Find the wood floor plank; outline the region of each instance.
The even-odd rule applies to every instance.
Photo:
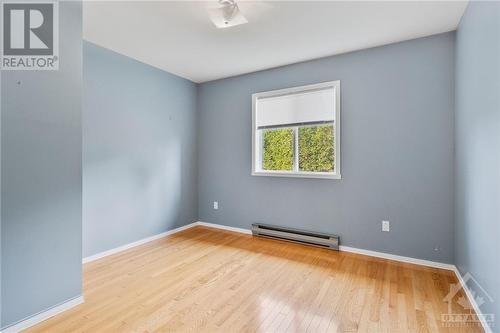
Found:
[[[333,251],[261,238],[205,227],[198,226],[84,265],[84,278],[83,287],[85,303],[33,327],[27,332],[107,332],[372,332],[376,333],[425,332],[484,332],[478,326],[446,328],[441,321],[441,315],[449,309],[443,299],[448,292],[450,283],[458,283],[452,272],[353,254]],[[452,308],[455,313],[468,313],[460,306],[453,303]],[[464,296],[460,291],[457,297]]]

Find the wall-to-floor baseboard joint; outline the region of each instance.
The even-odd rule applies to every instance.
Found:
[[[454,272],[458,280],[461,284],[469,300],[477,314],[482,318],[480,309],[458,270],[455,265],[408,257],[351,247],[340,245],[340,251],[348,252],[368,256],[418,265],[441,269],[450,270]],[[199,221],[197,221],[178,228],[149,237],[132,243],[126,244],[116,248],[105,251],[83,259],[83,263],[87,263],[146,243],[160,238],[165,237],[196,226],[201,226],[215,228],[235,232],[246,234],[251,234],[251,230],[242,228],[233,227],[217,224]],[[486,333],[494,333],[485,322],[481,322]]]
[[[64,312],[78,305],[84,303],[84,297],[81,295],[76,297],[59,304],[47,310],[38,313],[0,330],[0,333],[17,333],[29,328],[63,312]]]

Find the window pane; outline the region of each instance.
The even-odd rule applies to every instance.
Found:
[[[262,157],[262,170],[278,170],[293,171],[294,134],[293,129],[273,129],[271,130],[262,130],[262,137],[263,150]]]
[[[320,125],[322,126],[301,127],[298,129],[299,141],[299,171],[318,172],[333,172],[335,167],[334,150],[334,136],[333,125]]]

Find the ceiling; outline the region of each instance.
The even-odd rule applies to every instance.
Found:
[[[250,23],[225,29],[217,29],[208,18],[206,8],[217,5],[216,1],[193,2],[189,1],[86,1],[84,5],[84,39],[195,82],[204,82],[298,62],[455,30],[467,5],[467,1],[421,1],[417,2],[401,1],[318,1],[239,1],[240,8]]]

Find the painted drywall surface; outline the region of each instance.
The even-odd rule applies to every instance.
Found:
[[[259,222],[339,234],[343,245],[448,263],[453,261],[453,119],[454,69],[454,32],[297,64],[203,84],[199,88],[199,218],[204,221],[249,229],[251,223]],[[328,81],[341,79],[341,122],[342,180],[305,179],[251,176],[251,93]],[[382,233],[381,220],[391,221],[391,233]],[[219,202],[219,210],[212,209],[215,199]]]
[[[2,99],[2,72],[0,69],[0,327],[2,327],[2,312],[3,314],[2,307],[2,253],[2,212],[1,208],[2,198],[1,190],[2,186],[1,177],[1,169],[2,171],[1,164],[1,155],[2,150],[1,148],[2,144],[1,133],[2,133],[1,129]]]
[[[486,300],[481,307],[482,313],[494,313],[496,317],[495,332],[500,332],[500,249],[499,245],[500,235],[500,2],[481,2],[471,1],[462,19],[457,31],[456,50],[456,180],[455,227],[455,256],[456,264],[462,274],[470,272],[481,286],[495,299],[493,304],[482,294],[475,283],[471,282],[470,287]]]
[[[81,216],[81,156],[82,30],[82,12],[81,3],[76,1],[64,1],[59,4],[60,69],[56,71],[6,71],[2,73],[1,108],[1,169],[2,277],[2,327],[12,324],[81,294]]]
[[[88,256],[154,235],[197,220],[196,84],[87,42],[84,43],[83,165],[83,257]]]

